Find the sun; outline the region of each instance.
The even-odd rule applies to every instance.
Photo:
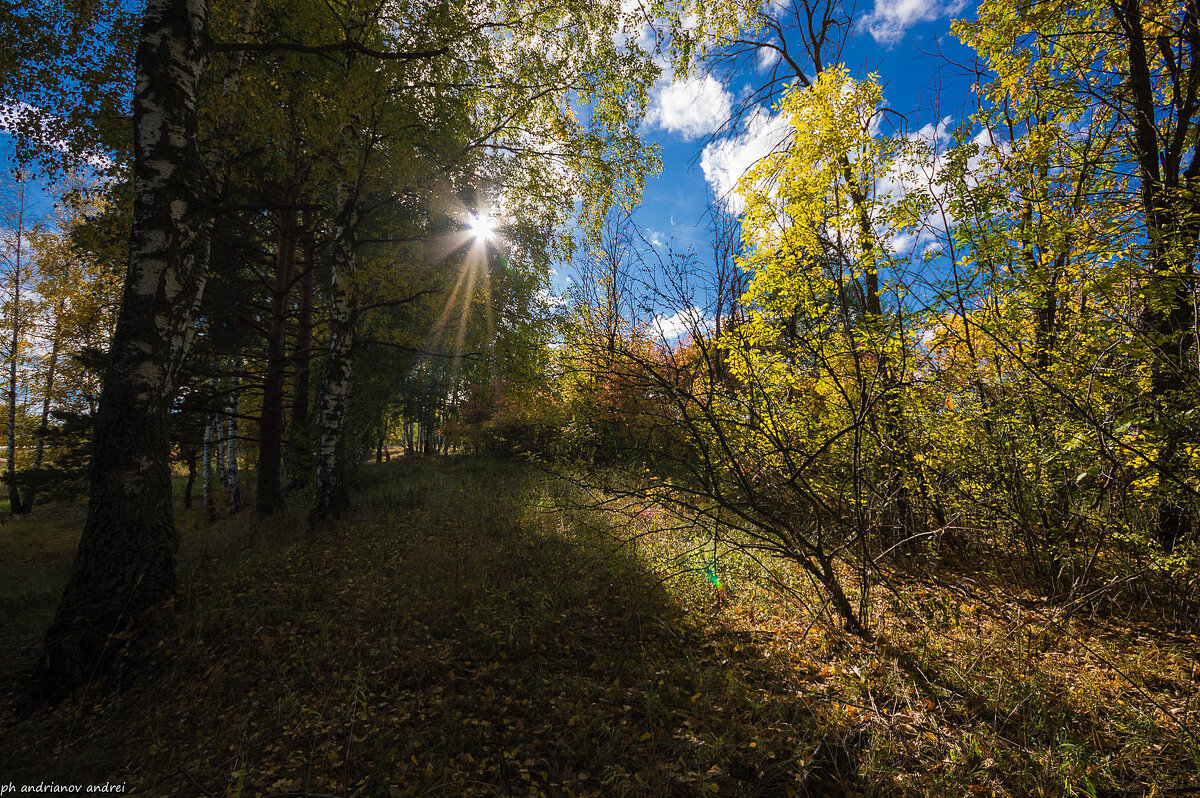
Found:
[[[495,234],[495,225],[492,219],[486,214],[479,214],[471,217],[469,224],[469,232],[474,238],[487,241],[493,238]]]

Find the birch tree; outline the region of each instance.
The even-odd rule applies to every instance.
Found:
[[[271,49],[271,44],[238,41],[213,43],[209,38],[209,9],[205,0],[151,0],[144,8],[134,59],[131,170],[134,200],[128,271],[95,426],[88,518],[60,606],[46,637],[36,679],[42,693],[51,693],[83,683],[115,650],[109,638],[174,591],[178,537],[172,516],[168,416],[181,363],[192,342],[194,321],[207,276],[212,219],[204,159],[198,148],[198,96],[205,69],[214,53]],[[320,54],[363,50],[362,42],[347,39],[316,45],[284,43],[277,47]],[[379,50],[380,58],[430,58],[444,51],[401,53]]]
[[[0,224],[4,225],[0,242],[0,257],[4,266],[7,297],[4,306],[7,325],[6,378],[6,465],[5,474],[11,515],[28,514],[32,503],[22,493],[17,480],[17,462],[18,416],[20,385],[18,377],[22,370],[22,351],[27,347],[28,329],[31,325],[28,296],[22,297],[34,269],[30,255],[30,238],[37,233],[37,225],[31,224],[32,202],[29,192],[30,174],[19,166],[10,177],[10,194]]]

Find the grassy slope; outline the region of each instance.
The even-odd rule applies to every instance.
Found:
[[[1065,631],[1046,615],[960,573],[952,590],[915,577],[894,595],[881,592],[874,609],[890,618],[879,643],[864,645],[809,623],[812,617],[761,580],[761,571],[734,556],[722,560],[722,590],[694,571],[668,579],[691,542],[676,534],[618,543],[649,524],[648,514],[619,527],[592,513],[563,510],[548,481],[522,467],[465,460],[401,463],[365,469],[353,515],[336,528],[306,538],[293,515],[259,526],[245,516],[206,526],[184,518],[184,586],[157,645],[131,657],[116,684],[96,685],[52,710],[24,708],[17,687],[67,569],[80,512],[69,510],[0,526],[0,621],[6,697],[0,732],[0,782],[123,783],[139,795],[244,795],[764,795],[1048,795],[1187,784],[1200,769],[1195,738],[1198,703],[1195,640],[1108,623],[1071,621]],[[774,573],[806,599],[786,568]]]

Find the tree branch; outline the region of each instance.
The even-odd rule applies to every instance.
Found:
[[[308,45],[286,42],[215,42],[210,45],[213,52],[230,53],[259,52],[291,52],[324,56],[342,53],[354,53],[384,60],[413,60],[430,59],[449,53],[449,47],[442,47],[428,50],[405,52],[385,51],[367,47],[359,43],[347,41],[318,45]]]

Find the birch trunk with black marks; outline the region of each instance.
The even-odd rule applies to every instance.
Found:
[[[214,376],[210,381],[210,391],[213,398],[214,406],[211,417],[211,423],[213,431],[213,463],[222,495],[226,494],[228,487],[225,457],[226,443],[226,420],[221,412],[218,400],[221,390],[219,380]],[[215,517],[216,498],[214,495],[213,517]]]
[[[192,340],[193,326],[206,277],[211,224],[204,192],[204,172],[197,148],[197,87],[206,62],[205,41],[208,9],[205,0],[148,0],[136,52],[132,105],[134,206],[128,264],[121,305],[95,423],[88,514],[72,570],[53,623],[47,632],[34,682],[43,695],[59,693],[88,681],[108,663],[121,643],[113,637],[152,607],[172,595],[176,586],[175,556],[180,542],[173,520],[168,417],[179,368]]]
[[[336,518],[349,507],[349,498],[346,483],[345,429],[351,380],[356,311],[352,284],[356,261],[358,210],[354,192],[344,192],[349,195],[342,201],[336,222],[331,270],[331,342],[317,402],[317,478],[315,506],[311,518],[316,521]]]

